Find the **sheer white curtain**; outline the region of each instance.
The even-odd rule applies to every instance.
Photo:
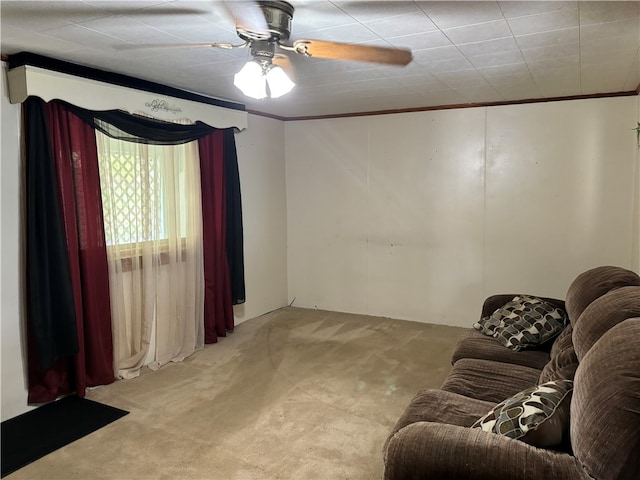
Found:
[[[135,378],[145,364],[154,369],[170,361],[180,361],[204,345],[204,287],[199,157],[197,142],[174,146],[145,145],[113,139],[96,131],[108,259],[113,329],[115,371],[118,378]]]

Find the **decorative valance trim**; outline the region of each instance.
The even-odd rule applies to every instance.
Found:
[[[22,103],[28,96],[37,96],[46,101],[57,99],[90,110],[121,110],[131,113],[145,114],[161,120],[172,121],[187,119],[193,122],[200,121],[213,127],[221,129],[233,127],[242,130],[246,128],[248,115],[243,105],[233,104],[221,106],[160,93],[147,91],[122,85],[87,78],[26,64],[12,67],[11,57],[7,74],[10,103]]]

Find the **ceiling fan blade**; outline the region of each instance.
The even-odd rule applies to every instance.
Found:
[[[254,1],[247,1],[243,0],[237,1],[228,0],[222,2],[223,8],[227,11],[228,15],[234,19],[237,29],[243,32],[250,32],[258,35],[249,35],[258,39],[269,38],[270,34],[264,12],[260,7],[258,3]]]
[[[293,46],[296,52],[301,54],[319,58],[333,59],[377,63],[404,66],[412,61],[412,55],[411,51],[406,49],[390,48],[356,44],[331,42],[326,41],[301,39],[294,42]]]
[[[128,50],[151,49],[174,48],[221,48],[225,49],[238,48],[245,46],[245,44],[235,45],[228,43],[181,43],[177,44],[159,43],[152,43],[148,44],[130,44],[114,45],[113,48],[117,50]]]
[[[3,2],[2,9],[2,15],[8,18],[34,14],[34,8],[40,9],[45,8],[47,17],[56,18],[60,17],[67,18],[71,16],[81,18],[85,16],[95,19],[96,13],[105,14],[113,14],[131,16],[141,15],[145,16],[164,15],[201,15],[209,13],[211,9],[205,8],[188,7],[174,4],[163,7],[156,2],[156,6],[144,6],[126,5],[127,2],[96,2],[87,4],[91,2],[74,2],[70,1],[60,2],[52,2],[48,5],[38,5],[34,7],[34,2],[14,1],[12,2]]]

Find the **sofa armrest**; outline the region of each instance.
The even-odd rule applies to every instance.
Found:
[[[464,479],[485,480],[501,479],[512,480],[526,480],[548,478],[556,480],[574,480],[589,479],[574,457],[566,453],[537,448],[520,441],[480,430],[460,426],[428,422],[418,422],[407,426],[396,433],[389,442],[385,454],[385,480],[433,479],[444,480]]]

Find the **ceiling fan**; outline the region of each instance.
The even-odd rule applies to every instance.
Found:
[[[389,65],[404,66],[412,61],[411,50],[317,40],[301,39],[288,43],[295,8],[288,2],[283,0],[259,0],[255,2],[241,1],[227,1],[221,2],[226,10],[235,21],[237,35],[243,42],[239,44],[223,43],[188,44],[184,47],[209,47],[229,49],[242,48],[249,48],[252,58],[234,78],[234,83],[244,94],[258,99],[268,97],[275,98],[289,92],[294,86],[282,67],[289,68],[288,57],[279,51],[297,54],[307,57],[377,63]]]
[[[285,50],[311,57],[360,61],[404,66],[411,61],[412,57],[410,50],[314,40],[295,40],[291,46],[284,43],[289,40],[294,12],[294,7],[286,1],[280,0],[261,0],[254,3],[242,2],[225,2],[225,6],[236,20],[236,31],[239,37],[249,44],[255,56],[272,56],[271,53],[276,46]],[[212,46],[223,46],[226,44],[212,44]]]

